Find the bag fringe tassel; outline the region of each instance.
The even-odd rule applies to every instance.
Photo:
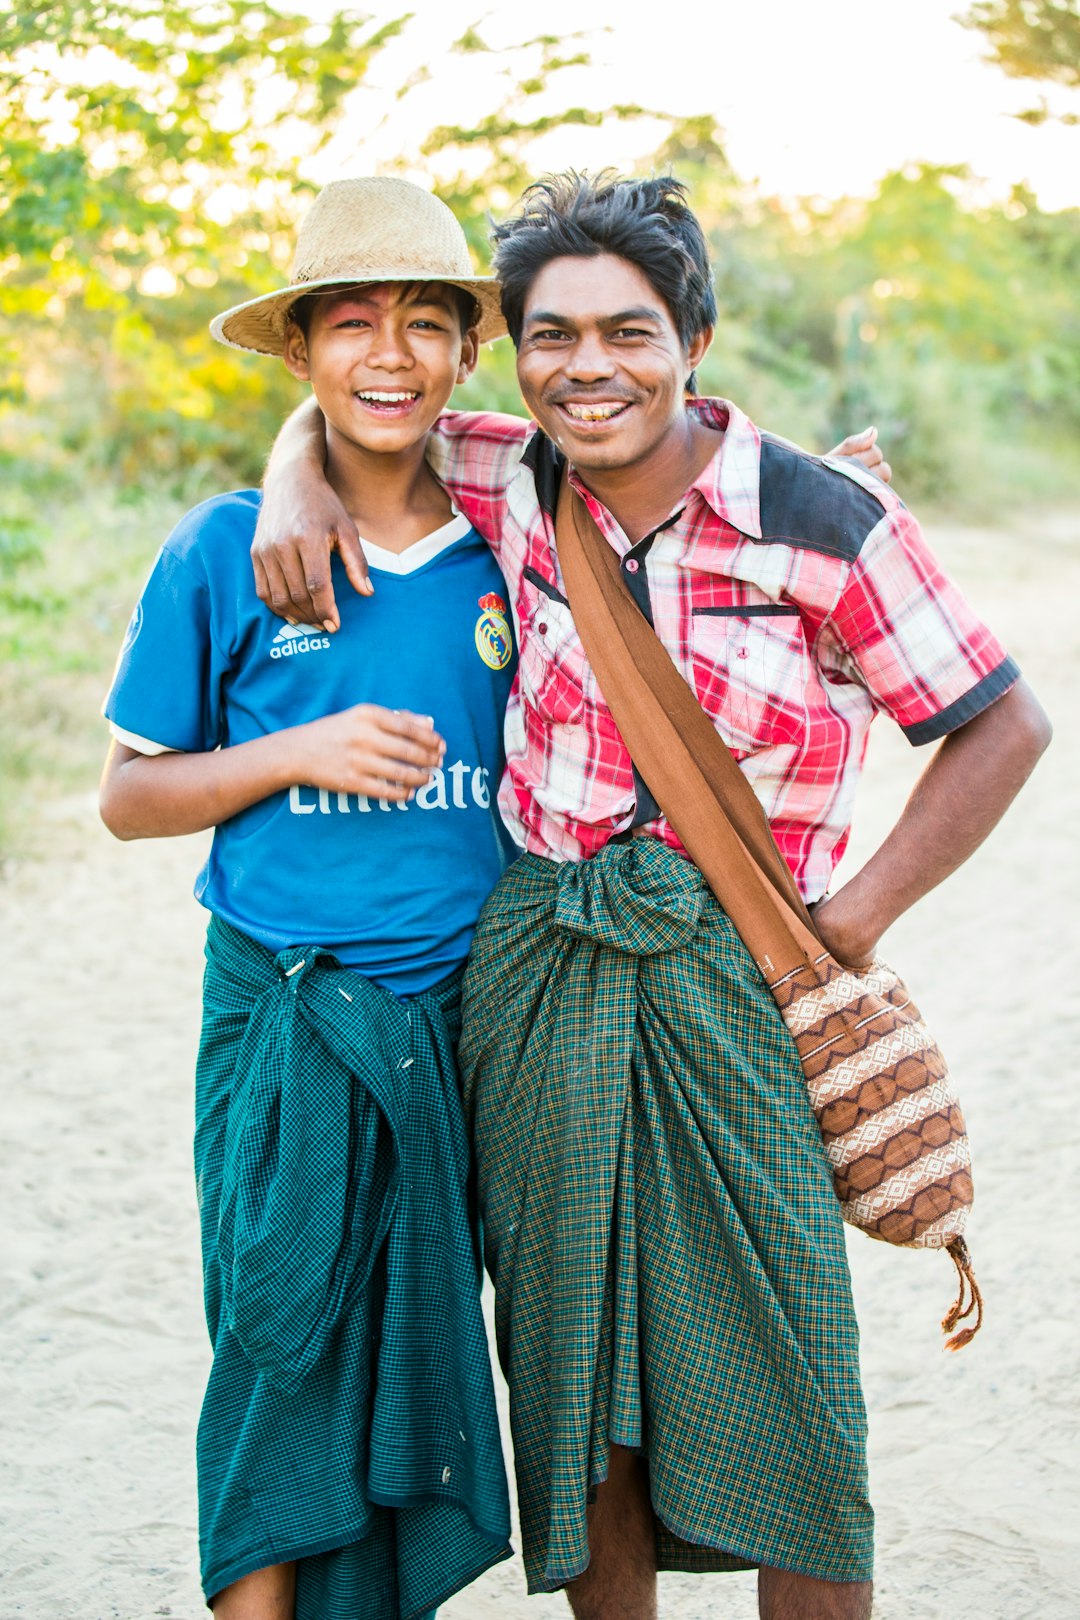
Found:
[[[982,1326],[983,1316],[983,1298],[974,1274],[971,1256],[964,1239],[959,1236],[947,1245],[947,1251],[957,1270],[959,1282],[959,1292],[956,1300],[942,1322],[942,1332],[949,1333],[975,1310],[975,1322],[946,1341],[945,1349],[955,1352],[969,1344]]]

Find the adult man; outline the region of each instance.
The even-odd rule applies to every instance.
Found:
[[[837,1208],[798,1065],[754,965],[684,858],[617,734],[575,631],[555,546],[553,512],[563,469],[618,555],[629,587],[753,784],[826,941],[841,961],[865,962],[891,922],[969,856],[1006,808],[1049,739],[1047,721],[1006,654],[935,566],[911,517],[888,489],[849,466],[829,466],[763,437],[731,404],[693,398],[693,375],[711,340],[715,310],[704,238],[676,182],[565,178],[531,188],[521,214],[495,230],[496,262],[523,395],[539,431],[507,428],[504,419],[446,419],[433,440],[435,469],[496,550],[515,606],[522,665],[507,717],[507,773],[499,804],[525,855],[502,880],[480,923],[470,975],[462,1050],[503,1361],[509,1381],[526,1565],[532,1590],[565,1586],[579,1620],[648,1620],[656,1614],[655,1570],[757,1567],[765,1620],[859,1620],[869,1614],[872,1548],[856,1336]],[[945,737],[893,831],[865,867],[831,899],[821,899],[845,843],[866,728],[883,707],[916,743]],[[295,550],[268,538],[257,555],[277,580],[301,577]],[[307,474],[304,501],[322,499]]]

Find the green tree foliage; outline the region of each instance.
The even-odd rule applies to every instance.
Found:
[[[214,346],[205,325],[215,311],[278,284],[287,273],[297,215],[311,190],[296,171],[332,138],[385,48],[409,26],[406,14],[378,27],[360,12],[339,12],[320,23],[259,0],[60,0],[46,7],[0,0],[0,369],[24,485],[28,435],[43,422],[32,458],[52,476],[59,464],[132,482],[203,486],[256,478],[269,437],[297,394],[281,368]],[[1080,213],[1043,214],[1026,191],[988,206],[965,171],[923,165],[886,176],[873,199],[784,205],[745,186],[731,170],[722,132],[708,116],[685,116],[639,168],[671,168],[685,180],[711,238],[721,307],[717,340],[701,384],[733,396],[776,429],[815,444],[871,415],[879,424],[909,488],[943,494],[966,485],[973,460],[956,449],[962,423],[975,460],[996,437],[1075,430],[1080,414],[1080,339],[1075,291],[1080,263]],[[503,213],[533,174],[534,144],[559,123],[587,130],[606,117],[635,118],[638,107],[595,109],[561,93],[587,56],[585,40],[541,34],[499,53],[472,27],[451,48],[464,68],[490,57],[487,100],[470,100],[470,121],[420,132],[417,141],[483,263],[489,212]],[[512,352],[506,343],[489,352],[460,403],[517,408]],[[1076,5],[975,6],[989,28],[989,14],[1074,16]],[[398,91],[407,99],[433,74],[422,59]],[[30,516],[21,510],[6,566],[9,578]]]
[[[1075,91],[1080,88],[1080,8],[1076,0],[978,0],[962,19],[966,25],[984,32],[991,46],[989,59],[1011,77],[1058,85]],[[1024,121],[1038,125],[1053,115],[1044,100],[1041,105],[1019,115]],[[1074,125],[1080,121],[1078,113],[1058,114],[1063,121]]]
[[[588,65],[590,59],[579,35],[566,38],[542,33],[515,46],[515,54],[533,53],[534,63],[522,76],[509,78],[505,94],[491,111],[470,110],[469,122],[434,127],[421,144],[423,156],[438,157],[444,169],[448,154],[461,160],[456,176],[444,179],[439,191],[459,216],[477,253],[486,255],[489,213],[507,212],[535,174],[528,164],[533,142],[561,127],[597,128],[608,119],[634,120],[646,111],[637,104],[622,104],[604,109],[577,104],[552,106],[547,93],[553,77],[571,68]],[[452,46],[460,56],[499,56],[475,28],[469,28]],[[479,178],[472,158],[478,151],[483,157]]]
[[[1022,440],[1072,440],[1080,429],[1080,310],[1074,293],[1080,274],[1080,210],[1043,214],[1030,193],[1017,187],[1006,200],[987,204],[968,170],[919,164],[888,174],[871,199],[809,200],[793,208],[747,191],[729,171],[719,132],[696,121],[695,145],[681,146],[678,128],[664,154],[674,154],[708,232],[716,266],[719,319],[716,343],[701,372],[702,386],[735,398],[760,419],[807,444],[822,444],[871,419],[878,424],[909,493],[945,498],[977,490]]]
[[[490,218],[507,213],[536,174],[534,145],[557,127],[596,128],[611,118],[629,122],[649,114],[637,104],[621,104],[604,109],[552,97],[551,88],[565,71],[590,63],[585,36],[535,35],[506,51],[493,48],[476,27],[470,27],[453,43],[452,53],[464,59],[482,57],[501,70],[492,78],[506,87],[486,112],[471,106],[468,122],[434,127],[421,142],[421,157],[438,165],[439,193],[459,218],[477,261],[487,262]],[[505,341],[486,352],[479,373],[454,396],[457,407],[521,411],[512,347]]]
[[[296,397],[281,369],[232,355],[207,340],[206,323],[215,311],[279,284],[289,265],[297,216],[315,188],[297,174],[334,136],[383,48],[409,24],[408,13],[378,27],[361,12],[341,11],[322,21],[257,0],[58,0],[46,6],[12,0],[0,13],[0,401],[46,400],[63,449],[96,455],[127,479],[213,462],[254,477],[274,426]],[[587,125],[638,111],[562,106],[549,93],[559,74],[588,60],[580,44],[539,36],[506,52],[525,72],[492,75],[504,88],[491,107],[477,107],[475,125],[433,130],[421,148],[451,174],[444,192],[483,258],[487,208],[521,189],[529,144],[560,122]],[[498,55],[471,29],[452,48],[460,55]],[[399,92],[406,97],[431,75],[422,64]],[[486,160],[481,174],[471,156],[478,146]]]
[[[406,19],[375,27],[360,13],[342,12],[323,26],[255,0],[209,0],[196,6],[150,0],[65,0],[40,7],[17,0],[0,18],[0,342],[6,364],[1,386],[9,399],[55,389],[66,378],[58,409],[68,445],[98,444],[128,473],[175,465],[179,446],[189,457],[236,454],[239,448],[218,422],[250,420],[250,408],[281,398],[277,380],[207,349],[204,321],[213,310],[271,283],[288,254],[288,238],[304,186],[296,177],[297,156],[310,155],[332,135],[350,92],[362,83],[373,59]],[[184,300],[162,296],[183,287]]]

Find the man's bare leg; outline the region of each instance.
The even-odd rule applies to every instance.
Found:
[[[657,1620],[655,1526],[650,1498],[646,1465],[629,1449],[612,1445],[609,1454],[608,1479],[598,1487],[596,1501],[588,1507],[589,1567],[565,1589],[575,1620]]]
[[[295,1562],[269,1567],[256,1571],[231,1584],[215,1596],[213,1606],[214,1620],[294,1620],[296,1573]]]
[[[773,1568],[763,1567],[759,1570],[758,1589],[759,1613],[761,1620],[870,1620],[872,1603],[872,1584],[868,1582],[832,1582]]]

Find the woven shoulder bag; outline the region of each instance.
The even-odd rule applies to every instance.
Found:
[[[963,1234],[973,1195],[969,1143],[944,1058],[901,979],[879,959],[866,969],[843,966],[824,947],[752,788],[628,590],[617,558],[564,474],[556,517],[556,547],[574,621],[599,686],[636,767],[764,975],[801,1059],[844,1219],[875,1238],[904,1246],[947,1249],[959,1274],[959,1294],[942,1324],[952,1351],[968,1343],[981,1326],[983,1306]],[[953,1331],[974,1313],[972,1325]]]

